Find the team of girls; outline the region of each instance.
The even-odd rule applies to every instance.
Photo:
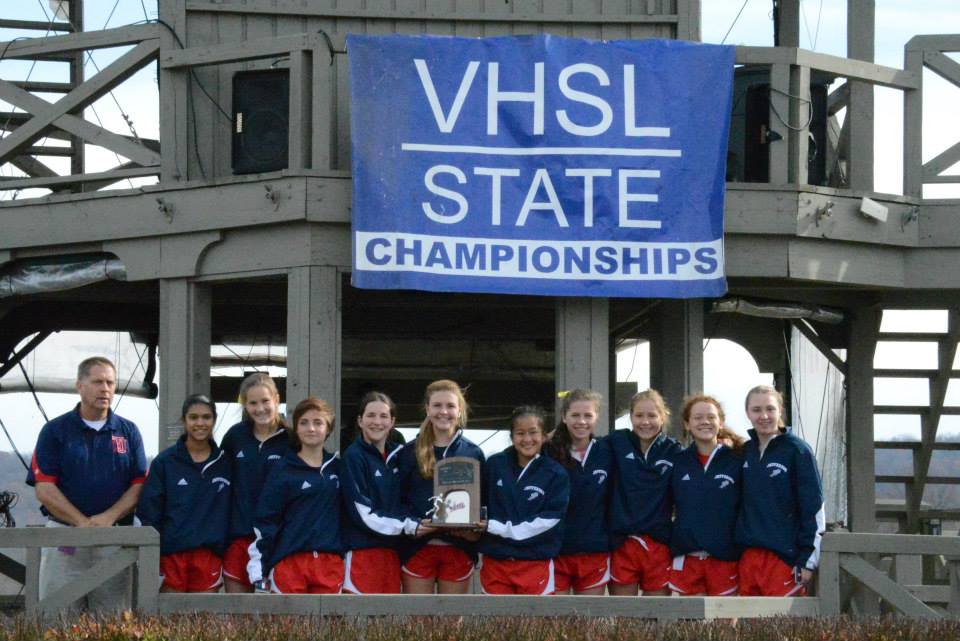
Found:
[[[603,398],[591,390],[573,390],[563,397],[559,423],[549,438],[542,409],[518,407],[510,418],[511,447],[485,461],[481,450],[464,436],[468,407],[462,389],[452,381],[436,381],[426,388],[423,404],[424,418],[414,443],[389,446],[396,419],[395,405],[387,395],[371,391],[361,400],[357,420],[360,435],[339,460],[323,449],[335,423],[333,409],[323,401],[308,397],[294,409],[292,429],[280,418],[278,389],[268,375],[256,374],[245,379],[239,392],[245,420],[230,428],[219,449],[210,437],[217,410],[206,396],[189,397],[183,407],[184,436],[154,460],[137,515],[161,532],[163,590],[217,591],[223,574],[226,591],[270,589],[276,592],[465,593],[482,551],[481,585],[486,593],[500,594],[638,594],[776,595],[801,594],[817,564],[819,533],[823,530],[822,493],[815,460],[808,446],[784,429],[782,398],[769,386],[752,389],[745,406],[753,428],[745,446],[726,426],[721,403],[706,395],[691,396],[683,406],[682,423],[691,444],[686,449],[665,434],[670,412],[655,389],[636,394],[630,402],[630,429],[594,436]],[[487,508],[487,521],[474,530],[427,526],[435,504],[433,477],[437,461],[453,456],[474,458],[482,464],[482,502]]]

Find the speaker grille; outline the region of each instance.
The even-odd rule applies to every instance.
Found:
[[[266,70],[237,72],[233,79],[233,124],[232,167],[234,174],[246,174],[281,170],[288,167],[289,103],[289,70]]]

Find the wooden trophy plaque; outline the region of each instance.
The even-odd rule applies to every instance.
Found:
[[[451,527],[474,528],[481,520],[481,507],[480,464],[477,460],[467,457],[452,457],[437,461],[434,476],[434,511],[428,525],[439,527]]]

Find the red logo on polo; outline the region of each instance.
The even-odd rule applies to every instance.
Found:
[[[127,444],[127,439],[122,436],[113,436],[112,439],[113,447],[113,451],[118,454],[126,454],[128,449]]]

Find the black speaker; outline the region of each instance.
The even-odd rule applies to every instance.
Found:
[[[768,137],[770,126],[770,92],[769,69],[745,66],[735,69],[734,88],[734,102],[732,111],[728,152],[727,180],[739,182],[769,182],[769,153],[771,144],[786,145],[786,141]],[[810,85],[811,117],[809,125],[811,139],[808,146],[808,185],[827,185],[829,180],[826,162],[827,134],[827,95],[831,78],[813,72]],[[807,113],[806,109],[800,109],[801,113]],[[797,99],[789,96],[788,101]],[[788,118],[785,112],[781,117]]]
[[[236,72],[233,78],[233,107],[232,168],[234,174],[246,174],[280,170],[288,167],[289,105],[289,69]]]

